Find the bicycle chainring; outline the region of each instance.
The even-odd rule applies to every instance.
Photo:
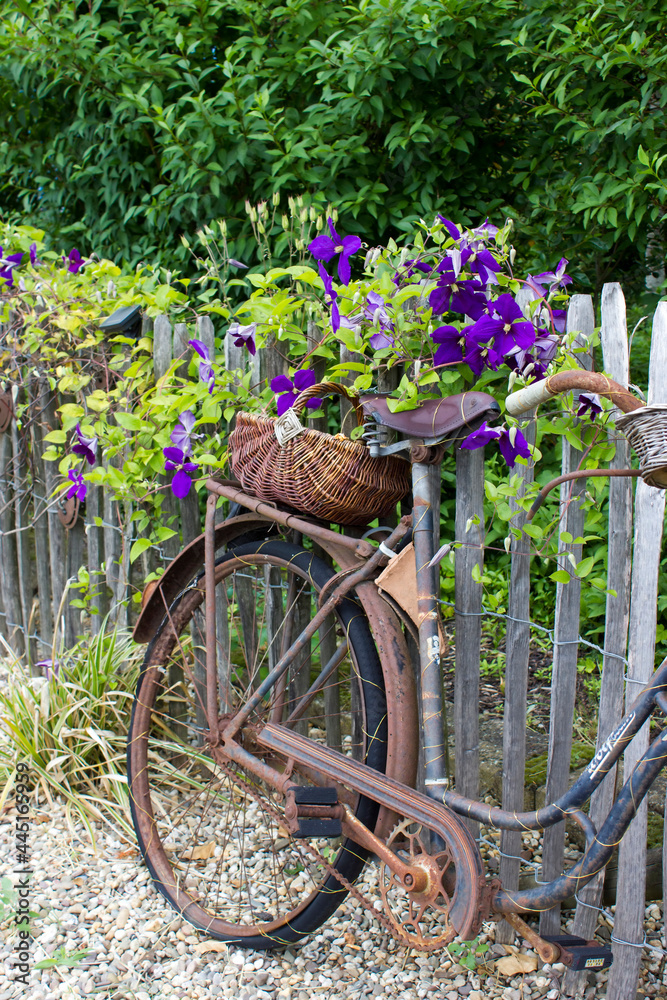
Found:
[[[453,940],[457,933],[449,917],[450,903],[456,882],[456,874],[451,853],[445,845],[442,849],[430,850],[429,831],[420,824],[410,820],[402,820],[392,832],[386,843],[404,863],[424,869],[428,877],[427,887],[421,892],[409,892],[385,863],[380,865],[379,884],[386,915],[395,928],[396,936],[419,951],[433,951],[441,948]]]

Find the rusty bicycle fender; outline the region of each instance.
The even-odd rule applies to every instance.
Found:
[[[205,542],[205,537],[203,533],[182,550],[179,554],[167,567],[162,576],[146,589],[142,609],[133,631],[133,637],[136,643],[148,643],[160,625],[168,609],[181,590],[190,582],[197,568],[203,565]],[[269,518],[253,513],[240,515],[216,525],[215,534],[216,549],[248,531],[273,527],[276,523]]]

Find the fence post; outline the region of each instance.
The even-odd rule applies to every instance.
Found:
[[[456,452],[456,502],[455,537],[459,545],[455,553],[455,669],[454,692],[455,781],[457,792],[473,799],[479,798],[479,693],[482,595],[481,575],[484,558],[484,449],[464,450],[458,448]],[[476,836],[479,824],[469,820],[463,820]],[[478,582],[472,577],[476,566],[480,575]]]
[[[172,362],[173,356],[173,339],[171,325],[166,315],[160,314],[155,318],[153,332],[154,378],[156,383],[166,374]],[[163,499],[162,505],[163,519],[164,523],[171,522],[171,527],[177,531],[175,535],[165,540],[162,544],[163,552],[168,560],[174,559],[180,551],[178,512],[175,499],[167,485],[170,477],[162,475],[160,479]]]
[[[29,637],[33,634],[33,611],[32,564],[29,529],[31,524],[30,509],[30,491],[28,474],[27,445],[28,437],[23,426],[20,433],[17,421],[13,419],[11,425],[13,488],[14,495],[17,562],[21,613],[25,638],[25,654],[32,674],[39,673],[34,667],[37,658],[35,640]],[[19,399],[23,397],[23,390],[15,386],[13,392],[14,414],[18,409]]]
[[[607,588],[616,592],[616,596],[608,592],[606,603],[604,649],[597,740],[597,750],[622,719],[625,660],[630,608],[630,586],[632,546],[632,482],[630,478],[609,478],[608,558]],[[603,286],[601,302],[601,341],[604,369],[614,380],[627,387],[629,380],[629,359],[625,302],[620,283],[608,283]],[[604,871],[579,890],[573,933],[588,940],[593,936],[596,927],[604,880]],[[613,800],[616,782],[615,766],[592,796],[589,815],[598,829],[608,813]],[[612,425],[608,435],[615,444],[615,455],[609,464],[609,468],[627,468],[630,464],[629,443]],[[573,995],[584,985],[585,975],[567,970],[562,988],[567,995]]]
[[[66,544],[65,529],[57,515],[61,499],[55,500],[54,496],[58,483],[57,463],[48,461],[44,463],[46,494],[49,501],[48,520],[49,550],[54,620],[54,632],[57,636],[61,623],[59,618],[66,582]],[[59,428],[59,422],[56,410],[57,401],[53,392],[46,386],[42,395],[42,439],[49,432]]]
[[[568,584],[557,583],[554,629],[554,650],[551,685],[551,704],[546,791],[546,802],[554,801],[567,791],[570,772],[577,670],[581,580],[572,574],[568,554],[572,554],[578,563],[581,559],[581,544],[559,542],[558,568],[571,572]],[[585,480],[576,480],[560,486],[561,516],[558,531],[568,531],[574,539],[583,534],[585,512],[581,508],[581,499],[585,491]],[[565,823],[561,822],[545,831],[543,841],[542,879],[549,881],[561,874],[563,868]],[[574,295],[568,309],[567,330],[579,332],[575,345],[584,346],[594,331],[594,316],[592,300],[589,295]],[[560,905],[542,913],[539,926],[541,935],[552,935],[560,933]],[[562,473],[576,469],[583,454],[562,438]],[[580,366],[591,369],[591,358],[589,352],[578,355]]]
[[[8,642],[17,656],[22,657],[26,654],[22,621],[16,539],[13,488],[11,427],[0,435],[0,552],[2,560],[2,570],[0,574]]]
[[[93,595],[93,605],[97,610],[91,614],[91,634],[95,636],[99,633],[103,620],[109,609],[108,593],[105,575],[102,570],[102,564],[105,560],[104,535],[104,507],[102,486],[90,482],[86,497],[86,522],[85,529],[87,537],[88,563],[90,590]],[[95,523],[99,520],[100,524]]]
[[[626,711],[653,674],[655,665],[658,581],[665,508],[665,491],[650,487],[640,479],[637,484],[636,495],[626,695]],[[618,880],[613,949],[614,961],[610,973],[607,992],[607,1000],[626,1000],[636,989],[642,952],[645,893],[648,803],[645,797],[620,845]],[[667,302],[659,302],[654,316],[649,371],[648,404],[667,404]],[[650,742],[648,720],[624,753],[624,775],[629,776]]]
[[[530,538],[522,532],[517,540],[511,533],[511,529],[521,529],[526,521],[526,512],[511,498],[510,505],[515,512],[510,520],[511,560],[506,637],[505,695],[503,729],[503,762],[502,809],[517,811],[524,810],[527,699],[530,647]],[[520,866],[521,832],[505,830],[501,835],[500,879],[505,887],[511,890],[518,888]],[[519,476],[518,498],[524,497],[526,486],[534,481],[535,462],[531,458],[526,465],[515,464],[510,470],[510,479]],[[534,446],[536,438],[536,422],[533,410],[523,416],[528,422],[523,432],[528,443]],[[514,929],[505,921],[501,921],[496,932],[496,940],[500,943],[511,943],[514,939]]]
[[[32,407],[33,415],[31,423],[35,557],[39,607],[39,634],[41,641],[40,658],[49,658],[53,641],[53,619],[51,579],[49,562],[48,507],[50,500],[46,484],[45,464],[43,460],[44,443],[43,438],[43,414],[48,386],[44,379],[37,378],[32,381]]]

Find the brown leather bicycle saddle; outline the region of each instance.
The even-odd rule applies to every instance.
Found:
[[[493,397],[483,392],[471,391],[443,398],[427,400],[415,409],[402,411],[395,413],[390,412],[387,405],[387,397],[379,395],[361,397],[360,402],[365,414],[377,423],[398,431],[412,438],[424,439],[441,438],[452,435],[459,429],[467,428],[471,430],[477,427],[485,420],[496,420],[500,413],[500,406]]]

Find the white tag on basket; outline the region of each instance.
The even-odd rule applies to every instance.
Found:
[[[294,410],[290,408],[283,413],[276,421],[274,425],[274,430],[276,438],[281,446],[305,430]]]

